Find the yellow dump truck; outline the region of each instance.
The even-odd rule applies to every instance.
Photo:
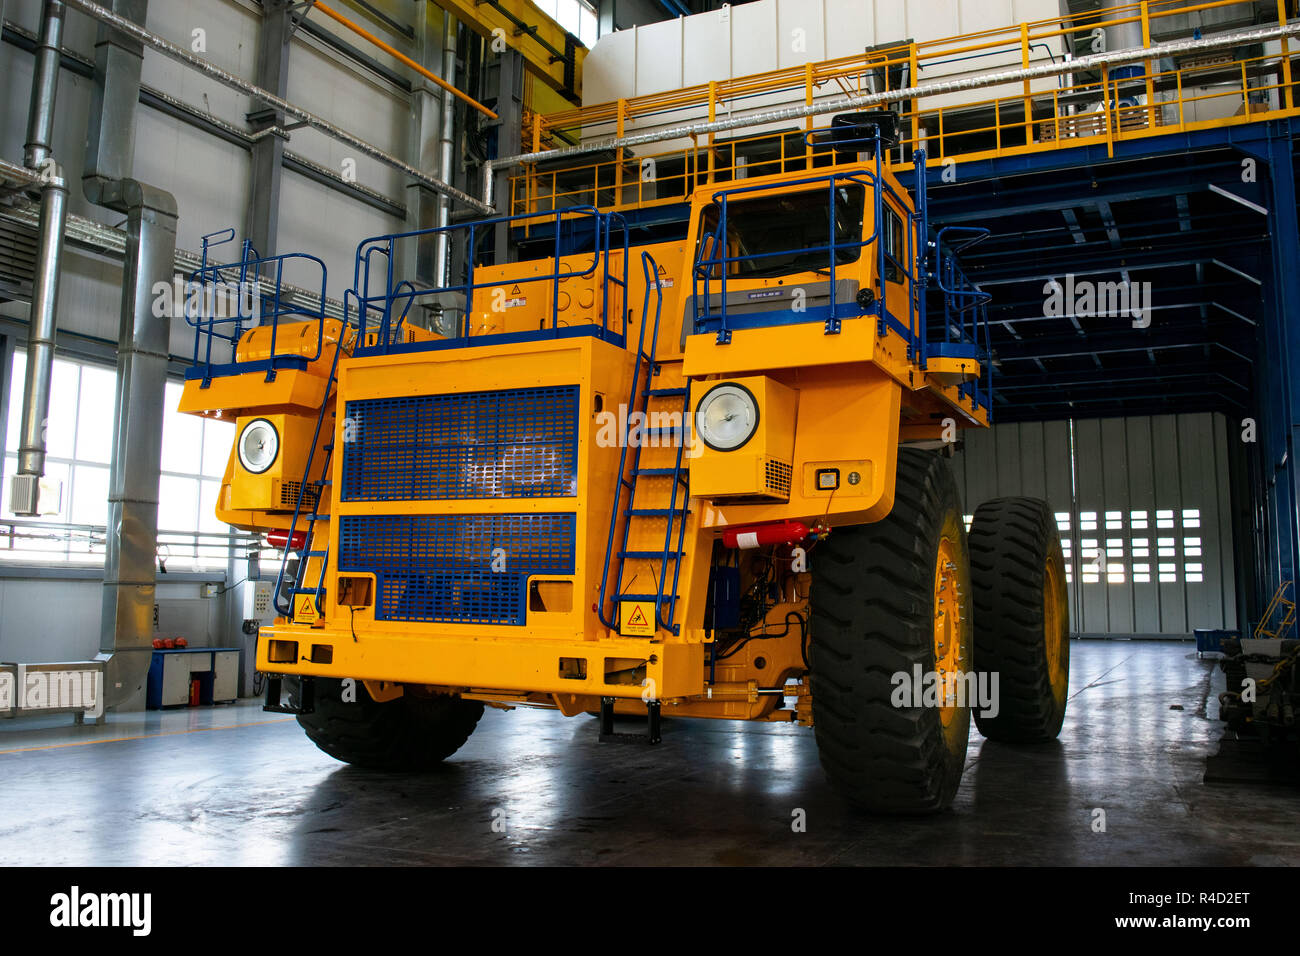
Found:
[[[439,229],[365,239],[341,318],[327,316],[321,261],[298,257],[321,273],[320,307],[288,304],[278,283],[262,278],[257,308],[233,318],[201,317],[181,411],[235,421],[238,431],[216,510],[222,521],[262,533],[283,553],[277,621],[259,632],[257,668],[269,675],[267,708],[292,712],[318,747],[342,761],[389,770],[427,767],[457,751],[473,731],[485,704],[551,706],[567,716],[599,715],[599,734],[614,737],[614,714],[644,716],[650,743],[661,739],[661,717],[795,722],[812,728],[828,779],[856,805],[883,812],[933,812],[951,803],[961,776],[972,714],[984,735],[1017,742],[1054,738],[1063,723],[1068,666],[1068,617],[1060,537],[1046,502],[1005,498],[977,507],[969,531],[946,458],[965,428],[988,427],[992,393],[983,305],[988,296],[966,281],[956,255],[979,230],[929,228],[922,154],[913,198],[883,164],[889,124],[867,114],[809,135],[819,168],[709,185],[693,192],[685,240],[635,246],[620,215],[585,206],[446,228],[467,249],[465,274],[436,289],[394,279],[404,243],[428,242]],[[524,261],[484,263],[483,238],[504,222],[547,253]],[[247,254],[236,265],[204,266],[194,278],[203,284],[284,272],[285,261]]]

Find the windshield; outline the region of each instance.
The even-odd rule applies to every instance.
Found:
[[[826,248],[830,233],[830,193],[826,188],[750,198],[729,198],[727,202],[727,254],[729,258],[744,257],[729,264],[728,275],[759,278],[799,272],[829,272],[830,256]],[[850,263],[859,258],[863,234],[864,186],[846,183],[835,188],[835,219],[836,265]],[[705,247],[718,227],[719,206],[712,205],[703,210],[697,259],[717,258],[718,254]],[[840,249],[839,243],[852,244]],[[716,266],[711,274],[719,276]]]

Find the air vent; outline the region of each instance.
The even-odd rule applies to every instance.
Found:
[[[37,237],[30,227],[0,217],[0,302],[14,301],[31,302],[37,256]]]
[[[792,466],[788,463],[775,459],[769,458],[765,464],[765,489],[768,494],[783,499],[788,499],[791,487],[792,473]]]

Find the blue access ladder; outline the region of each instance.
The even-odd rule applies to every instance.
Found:
[[[628,413],[620,435],[621,449],[597,611],[603,625],[617,631],[619,615],[606,616],[608,601],[653,601],[656,627],[678,635],[680,627],[675,618],[689,504],[689,481],[683,462],[685,445],[689,439],[689,382],[667,384],[667,367],[656,360],[663,296],[655,261],[647,251],[641,254],[646,286],[634,374],[626,406]],[[654,410],[654,414],[678,414],[680,424],[651,427],[652,404],[668,406]],[[643,573],[650,576],[653,590],[630,590]],[[653,287],[655,298],[653,326],[650,321],[650,295]],[[629,446],[634,446],[630,472],[627,467]],[[657,462],[647,461],[646,448],[652,449],[650,456],[662,459]],[[659,443],[660,437],[673,440],[667,448]],[[648,326],[652,336],[647,351],[645,338]],[[662,522],[662,539],[652,528]],[[637,412],[642,420],[639,429],[632,416]],[[634,428],[639,438],[633,441]]]
[[[340,357],[360,340],[360,318],[356,325],[349,321],[348,302],[357,297],[351,289],[344,294],[344,318],[316,421],[301,484],[302,492],[298,497],[283,553],[274,594],[276,610],[292,619],[299,596],[310,595],[318,615],[324,613],[322,603],[329,558],[328,548],[313,548],[318,523],[330,516],[320,510],[327,489],[332,487],[330,471],[335,443],[334,438],[321,447],[324,457],[317,477],[312,477],[315,456],[336,381]],[[321,561],[315,584],[310,586],[305,583],[310,562],[314,557]],[[302,548],[293,548],[293,540],[301,516],[305,518],[305,534]],[[395,334],[405,319],[410,301],[393,328]],[[310,515],[303,516],[303,504],[310,502]],[[298,559],[290,572],[291,555]],[[349,346],[348,331],[355,331]],[[293,578],[286,588],[286,580],[291,574]]]

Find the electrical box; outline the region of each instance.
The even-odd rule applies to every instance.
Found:
[[[273,599],[274,587],[274,582],[267,580],[247,581],[241,585],[242,593],[242,619],[246,621],[271,621],[276,615]]]

